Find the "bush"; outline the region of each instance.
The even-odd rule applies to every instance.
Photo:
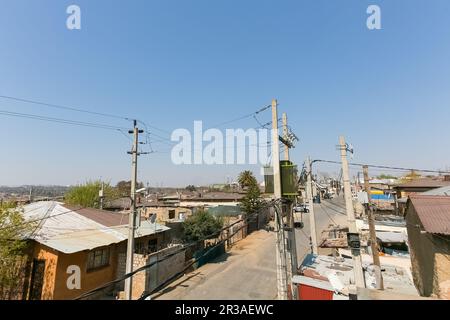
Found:
[[[24,266],[23,262],[27,262],[23,254],[27,244],[24,239],[36,228],[36,223],[27,223],[24,219],[21,211],[10,204],[2,204],[0,207],[0,299],[15,299],[20,291],[21,278],[20,274]]]
[[[70,205],[78,205],[83,207],[96,208],[100,208],[100,203],[99,192],[102,186],[102,181],[89,181],[83,185],[79,185],[72,188],[66,193],[65,198],[65,202]],[[117,198],[117,191],[107,183],[104,183],[104,203]]]
[[[214,216],[205,210],[201,210],[186,219],[183,224],[184,235],[183,240],[187,242],[192,242],[197,241],[201,239],[208,239],[215,238],[219,236],[219,232],[223,227],[223,219]]]

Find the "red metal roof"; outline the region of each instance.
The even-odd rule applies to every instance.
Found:
[[[128,224],[128,214],[113,213],[113,212],[102,210],[91,208],[81,208],[77,206],[64,205],[64,207],[70,210],[75,210],[78,214],[83,216],[105,226],[110,227]]]
[[[410,200],[425,230],[430,233],[437,234],[450,235],[450,196],[433,196],[416,194],[410,196]]]
[[[397,185],[393,187],[397,189],[410,188],[437,188],[441,187],[448,186],[450,185],[450,181],[446,181],[444,177],[436,177],[434,178],[421,178],[417,179],[398,185]]]

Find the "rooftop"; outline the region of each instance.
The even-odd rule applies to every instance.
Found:
[[[421,193],[423,195],[435,195],[446,196],[450,196],[450,185],[448,186],[447,186],[435,189]]]
[[[398,189],[409,188],[438,188],[446,186],[450,186],[450,179],[448,182],[446,177],[442,176],[439,176],[435,177],[431,177],[421,178],[409,181],[405,183],[394,186],[394,187]]]
[[[106,211],[95,209],[67,206],[60,202],[52,201],[44,201],[30,204],[23,207],[23,214],[26,220],[32,220],[37,222],[36,228],[28,238],[64,253],[72,253],[87,250],[91,250],[95,248],[121,242],[127,240],[128,234],[128,214],[118,214]],[[152,224],[148,221],[142,221],[140,227],[136,229],[135,237],[137,238],[169,230],[170,228],[157,224]]]
[[[353,260],[345,255],[337,258],[328,256],[308,254],[301,265],[301,271],[303,276],[311,278],[309,286],[317,282],[317,288],[324,288],[326,285],[324,281],[330,284],[334,291],[346,295],[348,294],[349,285],[354,283]],[[405,294],[418,297],[419,296],[413,282],[407,266],[410,259],[400,258],[390,260],[392,265],[382,261],[383,275],[385,290],[394,293]],[[375,289],[375,278],[370,258],[367,254],[367,259],[362,259],[366,284],[367,288],[371,289]]]
[[[421,195],[416,194],[410,196],[410,203],[414,208],[426,232],[434,234],[450,235],[450,196],[443,196]]]

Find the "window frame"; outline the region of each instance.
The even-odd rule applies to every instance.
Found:
[[[86,272],[91,272],[108,267],[110,266],[111,254],[111,248],[109,247],[105,247],[101,248],[97,248],[88,252],[87,257],[87,263]]]

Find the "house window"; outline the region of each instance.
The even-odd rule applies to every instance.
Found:
[[[179,220],[184,221],[186,214],[185,212],[180,212],[179,215]]]
[[[109,264],[110,253],[110,249],[108,248],[103,248],[105,249],[100,249],[92,251],[88,253],[88,262],[87,271],[89,271],[103,267],[108,266]]]
[[[169,219],[175,219],[175,210],[169,210]]]

